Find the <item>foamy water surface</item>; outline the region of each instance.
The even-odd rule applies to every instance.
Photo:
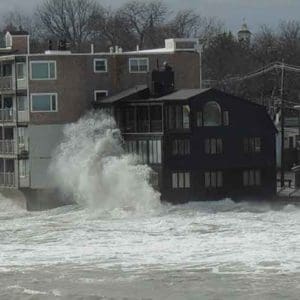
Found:
[[[5,210],[1,209],[0,216],[1,227],[0,232],[0,300],[11,295],[32,297],[37,292],[39,297],[33,299],[74,297],[82,294],[83,299],[89,295],[97,295],[103,297],[131,297],[153,299],[172,295],[172,299],[183,299],[181,294],[186,287],[187,299],[196,299],[202,290],[203,299],[213,299],[217,290],[204,294],[211,285],[215,285],[224,290],[222,294],[226,298],[227,287],[231,289],[230,298],[239,297],[239,293],[234,293],[234,287],[229,287],[237,280],[242,280],[237,287],[237,292],[245,283],[249,292],[259,291],[255,284],[265,285],[264,292],[271,292],[261,299],[272,299],[270,295],[278,288],[280,296],[285,295],[292,300],[299,292],[300,250],[300,208],[293,205],[289,205],[275,209],[267,205],[241,203],[237,204],[229,200],[214,202],[193,203],[179,206],[162,206],[151,212],[142,214],[120,209],[111,211],[86,209],[79,206],[69,206],[43,212],[26,212],[13,205],[10,207],[6,199]],[[184,285],[177,294],[163,293],[174,285],[178,287]],[[141,290],[133,290],[136,282]],[[205,287],[200,288],[206,280],[210,280]],[[117,286],[125,291],[119,295]],[[76,288],[81,284],[82,288],[76,293]],[[223,286],[227,279],[231,282]],[[285,281],[284,288],[279,286]],[[270,279],[270,286],[266,285]],[[247,284],[252,281],[252,285]]]
[[[76,123],[66,126],[63,141],[54,154],[51,167],[57,188],[80,204],[42,212],[28,212],[22,209],[13,201],[0,197],[0,299],[169,299],[299,299],[300,263],[300,206],[289,205],[274,208],[266,204],[235,203],[230,200],[215,202],[201,202],[178,206],[160,205],[159,195],[149,183],[151,171],[148,166],[138,164],[138,158],[124,153],[121,135],[112,118],[102,113],[93,113],[84,117]]]

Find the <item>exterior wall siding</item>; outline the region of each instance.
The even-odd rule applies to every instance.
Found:
[[[49,172],[49,168],[53,155],[53,153],[59,144],[63,136],[63,131],[64,125],[30,125],[29,128],[30,150],[30,187],[34,189],[44,189],[53,187],[53,180],[52,176]]]
[[[31,122],[34,124],[40,124],[67,123],[76,121],[84,112],[91,108],[94,97],[94,90],[107,90],[109,95],[115,94],[121,91],[140,84],[150,84],[151,71],[156,68],[157,64],[162,67],[166,60],[173,68],[175,72],[175,84],[176,88],[199,88],[199,55],[195,52],[176,52],[173,54],[153,54],[149,55],[141,54],[103,55],[59,55],[53,56],[49,55],[35,56],[30,57],[30,61],[41,61],[43,60],[56,61],[57,76],[57,80],[30,80],[29,85],[29,94],[35,93],[52,92],[57,93],[58,97],[58,112],[46,113],[41,113],[31,112]],[[145,73],[130,73],[128,60],[133,57],[147,57],[149,60],[149,72]],[[100,73],[94,73],[94,68],[93,61],[97,58],[103,58],[107,59],[108,72]]]

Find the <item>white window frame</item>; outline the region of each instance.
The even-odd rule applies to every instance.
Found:
[[[129,58],[129,73],[148,73],[149,71],[149,58],[147,57],[135,57],[133,58]],[[139,71],[141,70],[136,71],[132,71],[131,68],[131,62],[135,60],[137,60],[138,62],[138,70],[140,67],[139,61],[141,60],[147,60],[147,70],[145,71]]]
[[[30,61],[30,80],[37,81],[44,81],[53,80],[57,80],[57,64],[55,60],[41,60],[37,61],[33,60],[35,61]],[[41,63],[47,63],[48,65],[48,78],[33,78],[32,75],[32,65],[34,64],[38,64]],[[50,78],[50,69],[49,65],[51,64],[54,63],[54,78]]]
[[[95,58],[93,62],[94,69],[94,73],[106,73],[108,72],[108,68],[107,59],[105,58]],[[105,63],[105,71],[102,70],[98,71],[100,70],[96,70],[96,62],[98,62],[99,61],[104,61]]]
[[[32,93],[30,96],[30,108],[32,113],[49,113],[58,112],[58,94],[56,93]],[[47,95],[51,96],[55,96],[56,108],[56,110],[43,111],[39,111],[33,110],[33,105],[32,107],[33,100],[33,96],[42,96],[41,95],[43,96]],[[51,106],[52,108],[52,105]]]
[[[97,97],[96,97],[98,92],[99,93],[102,92],[100,93],[105,93],[107,98],[108,94],[108,90],[94,90],[94,101],[97,101]]]

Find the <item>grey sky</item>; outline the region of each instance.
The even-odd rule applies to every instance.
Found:
[[[279,20],[296,19],[300,19],[299,15],[300,7],[300,0],[165,0],[173,10],[180,8],[189,8],[194,9],[203,15],[212,16],[216,16],[223,20],[228,27],[233,30],[238,29],[243,19],[245,17],[250,28],[255,31],[260,24],[264,24],[266,23],[272,26],[276,25]],[[43,0],[0,0],[0,15],[7,11],[16,9],[30,11]],[[126,2],[126,0],[97,0],[101,3],[115,7]]]

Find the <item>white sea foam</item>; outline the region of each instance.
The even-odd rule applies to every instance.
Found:
[[[61,191],[72,196],[77,203],[89,208],[108,211],[118,210],[120,209],[133,212],[147,212],[159,206],[159,193],[155,191],[149,183],[151,169],[145,165],[139,165],[134,156],[125,154],[122,148],[122,141],[120,132],[113,118],[102,112],[88,114],[82,118],[76,123],[66,126],[64,133],[64,140],[55,153],[51,169],[57,184]]]
[[[2,194],[0,192],[0,211],[6,212],[10,213],[9,212],[16,214],[17,213],[24,212],[25,210],[25,199],[23,203],[22,202],[15,199],[14,200],[6,197]]]

